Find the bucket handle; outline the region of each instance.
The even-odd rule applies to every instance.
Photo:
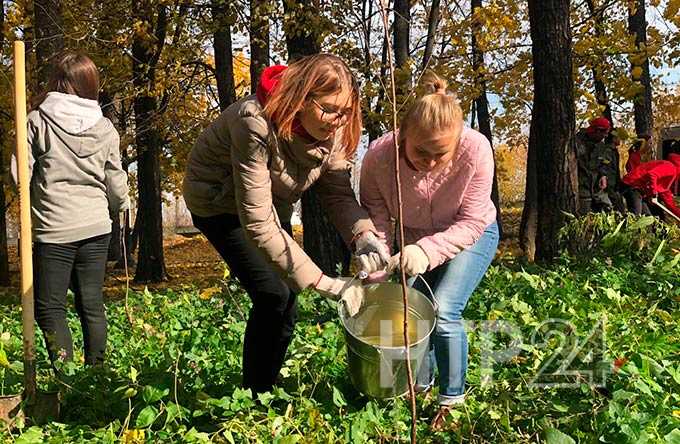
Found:
[[[422,275],[423,274],[417,274],[415,279],[420,278],[421,280],[428,290],[430,294],[431,298],[430,299],[433,305],[436,317],[438,316],[439,308],[439,306],[436,300],[433,292],[429,284],[426,280]]]

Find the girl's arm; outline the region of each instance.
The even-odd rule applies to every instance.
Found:
[[[393,233],[390,213],[387,202],[380,191],[377,178],[379,174],[378,167],[377,169],[379,151],[371,145],[363,160],[360,179],[360,196],[361,204],[367,211],[375,227],[375,232],[379,238],[384,239],[389,252],[393,243]]]
[[[123,170],[120,157],[120,139],[118,133],[113,129],[111,146],[107,160],[105,164],[105,183],[110,212],[114,215],[120,212],[128,210],[130,206],[129,197],[128,178],[127,173]]]
[[[333,155],[329,160],[327,170],[322,173],[316,184],[321,202],[333,223],[339,231],[347,245],[351,245],[353,239],[365,231],[377,231],[368,214],[358,203],[354,192],[351,186],[350,168],[352,164],[340,155]]]
[[[242,225],[247,235],[263,253],[268,262],[274,266],[284,278],[300,289],[316,284],[322,274],[320,270],[297,243],[290,237],[282,227],[273,204],[270,173],[268,165],[269,151],[266,144],[268,129],[264,120],[254,116],[244,116],[229,123],[232,143],[232,161],[234,174],[235,194],[238,213]]]

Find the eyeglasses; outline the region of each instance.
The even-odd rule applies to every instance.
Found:
[[[321,115],[322,120],[327,120],[331,122],[334,122],[338,120],[342,120],[348,117],[352,111],[350,107],[341,111],[333,111],[326,108],[322,105],[312,98],[311,100],[322,112],[322,117]],[[324,117],[329,116],[326,118]]]

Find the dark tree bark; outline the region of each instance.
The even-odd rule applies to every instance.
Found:
[[[410,0],[394,0],[394,16],[393,35],[395,59],[396,68],[402,68],[406,66],[409,58],[410,24],[411,19],[410,6]]]
[[[251,91],[254,95],[262,71],[269,65],[270,50],[269,35],[269,13],[271,6],[271,0],[250,0],[250,21],[249,25],[251,58],[250,69]]]
[[[166,6],[159,5],[155,10],[148,0],[133,0],[132,5],[138,20],[154,28],[153,39],[137,34],[133,41],[132,53],[133,59],[133,84],[139,92],[134,99],[134,103],[138,175],[138,200],[137,221],[139,228],[139,245],[138,262],[135,277],[135,282],[160,282],[166,278],[163,247],[162,210],[160,170],[161,139],[157,122],[158,105],[156,97],[144,91],[153,91],[155,84],[155,72],[163,47],[167,30],[167,11]]]
[[[10,286],[9,265],[9,261],[7,241],[7,227],[6,220],[7,206],[5,194],[4,179],[4,175],[0,175],[0,286]],[[4,44],[4,2],[0,2],[0,54],[3,54]],[[4,127],[3,123],[4,117],[0,114],[0,147],[3,146],[5,139]],[[0,171],[4,171],[4,156],[0,150]]]
[[[529,150],[535,154],[536,179],[542,190],[537,195],[536,260],[551,260],[558,253],[557,242],[558,232],[565,222],[564,212],[575,214],[577,207],[577,175],[575,149],[575,112],[572,69],[572,37],[569,18],[570,0],[529,0],[530,27],[532,42],[534,93]]]
[[[36,55],[37,79],[39,88],[43,88],[46,85],[50,75],[50,59],[56,54],[64,49],[64,45],[62,5],[62,0],[34,0],[34,19],[35,43],[34,47]]]
[[[337,264],[341,264],[342,269],[346,272],[349,267],[350,252],[341,237],[326,215],[314,186],[302,194],[302,208],[303,242],[305,251],[316,264],[327,274],[333,276],[337,276]],[[310,19],[320,12],[313,1],[307,0],[300,0],[296,1],[284,0],[284,7],[289,18],[288,23],[284,23],[289,61],[295,59],[320,52],[320,39],[318,27],[314,27]]]
[[[233,66],[233,59],[231,33],[232,18],[224,0],[212,0],[211,9],[214,29],[213,33],[215,60],[215,70],[217,85],[220,110],[224,111],[228,106],[236,101],[236,95],[234,83]]]
[[[428,28],[425,47],[421,66],[422,71],[432,64],[431,60],[439,22],[440,18],[440,0],[432,0],[428,21]]]
[[[318,16],[319,12],[317,1],[312,0],[284,0],[283,3],[286,19],[284,22],[284,30],[286,41],[289,62],[305,56],[319,53],[321,49],[321,29],[315,26],[314,19]]]
[[[473,21],[472,26],[472,41],[473,69],[475,73],[475,84],[480,94],[475,98],[475,106],[480,132],[486,136],[493,150],[493,141],[487,94],[487,90],[485,76],[484,52],[479,48],[477,37],[481,31],[481,24],[477,21]],[[503,238],[503,233],[500,202],[497,175],[494,167],[494,173],[491,196],[493,202],[497,212],[497,221],[500,237]],[[471,8],[474,17],[476,11],[482,7],[482,0],[471,0]]]
[[[602,115],[608,119],[613,124],[613,120],[607,89],[600,73],[599,67],[607,63],[603,55],[597,66],[593,66],[592,70],[596,99],[599,105],[604,107]],[[594,20],[595,26],[594,32],[597,37],[601,37],[603,33],[604,22],[602,9],[596,10],[593,0],[586,0],[589,11]]]
[[[652,101],[652,91],[649,67],[649,60],[646,48],[646,31],[647,25],[645,13],[646,13],[645,0],[635,0],[633,5],[629,12],[628,24],[629,32],[635,36],[635,51],[631,66],[631,70],[635,72],[635,68],[641,68],[641,74],[638,79],[633,72],[633,79],[642,86],[642,91],[634,98],[634,115],[636,134],[640,136],[651,133],[653,126]]]

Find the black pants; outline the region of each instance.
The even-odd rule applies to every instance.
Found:
[[[71,287],[75,296],[75,305],[83,329],[85,361],[89,365],[103,363],[106,346],[107,324],[103,301],[102,288],[104,283],[106,262],[111,234],[106,234],[75,242],[60,244],[34,242],[34,283],[36,320],[44,335],[49,355],[52,362],[59,360],[72,360],[73,348],[71,333],[67,323],[67,290]]]
[[[240,281],[252,301],[252,306],[245,331],[243,357],[243,385],[257,393],[271,390],[283,364],[287,348],[291,341],[297,315],[296,296],[267,262],[261,252],[248,240],[237,216],[229,213],[206,218],[192,215],[194,224],[207,238],[226,262],[232,272]],[[283,224],[284,228],[291,234],[290,224]]]

